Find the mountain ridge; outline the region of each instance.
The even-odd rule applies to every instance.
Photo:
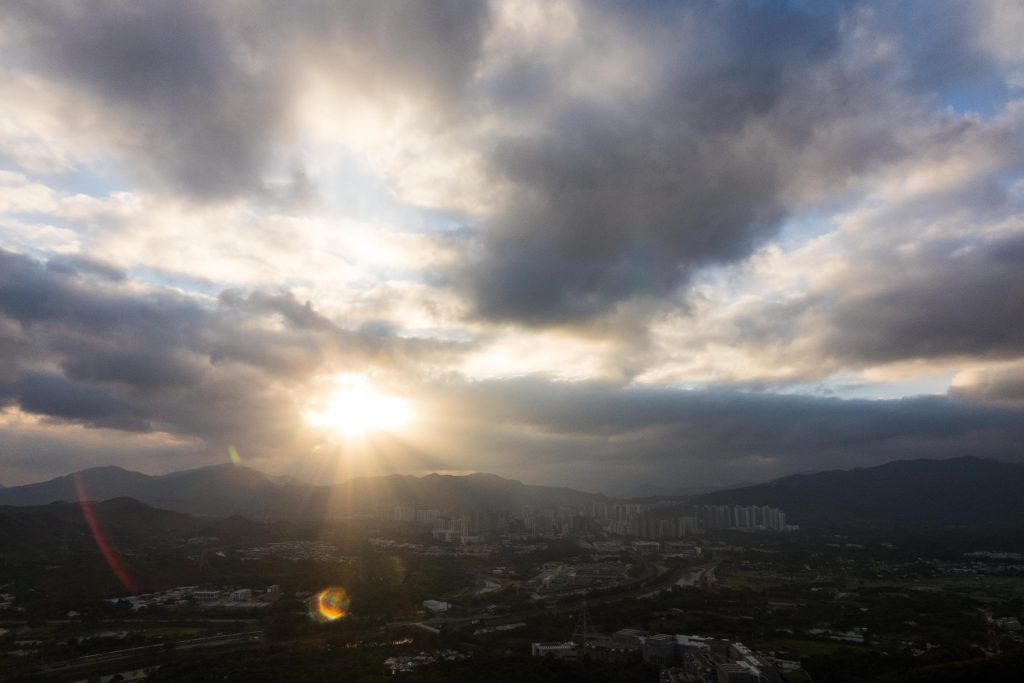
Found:
[[[517,510],[525,506],[549,507],[565,504],[581,504],[608,499],[604,496],[563,487],[535,486],[489,474],[447,475],[434,473],[420,477],[400,474],[358,478],[334,485],[316,485],[292,481],[282,483],[260,471],[241,465],[226,464],[159,475],[146,475],[114,466],[93,467],[46,481],[6,489],[0,492],[0,505],[29,506],[61,501],[74,502],[79,500],[78,489],[79,484],[88,500],[101,501],[122,497],[131,497],[153,507],[203,516],[223,517],[241,515],[254,518],[317,519],[374,513],[384,505],[409,505],[442,509],[498,509]]]
[[[94,467],[47,481],[0,490],[0,505],[42,505],[59,500],[78,501],[77,480],[88,498],[97,502],[129,496],[151,507],[201,516],[222,518],[239,515],[253,519],[315,520],[374,514],[395,506],[469,512],[487,510],[517,512],[526,507],[547,508],[624,500],[565,487],[533,485],[487,473],[456,475],[433,473],[422,476],[399,474],[356,478],[334,485],[314,485],[291,480],[284,483],[260,471],[240,465],[224,464],[161,475],[146,475],[114,466]],[[837,527],[931,526],[1013,524],[1024,518],[1024,464],[966,456],[961,458],[900,460],[874,466],[789,475],[769,482],[677,499],[679,510],[690,504],[767,505],[785,510],[791,523],[810,528]]]
[[[807,527],[832,527],[933,526],[1017,523],[1024,515],[1024,464],[969,456],[959,458],[899,460],[876,466],[789,475],[763,484],[720,491],[698,497],[697,502],[708,504],[770,505],[785,510],[790,522]]]

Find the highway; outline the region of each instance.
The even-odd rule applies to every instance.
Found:
[[[224,634],[174,641],[170,648],[162,644],[148,645],[82,656],[65,662],[42,666],[37,675],[50,676],[72,673],[103,665],[108,672],[110,664],[119,663],[131,669],[131,662],[149,657],[158,657],[172,652],[176,654],[183,651],[210,648],[233,647],[241,645],[250,645],[262,641],[265,633],[261,630],[230,634]]]

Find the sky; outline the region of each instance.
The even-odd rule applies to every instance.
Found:
[[[370,474],[483,471],[528,481],[616,493],[762,481],[797,472],[869,466],[896,459],[974,456],[1024,461],[1024,40],[1024,5],[1016,0],[894,2],[581,2],[556,0],[284,2],[125,1],[23,2],[0,8],[0,441],[0,483],[11,486],[108,464],[155,474],[233,461],[321,483]]]

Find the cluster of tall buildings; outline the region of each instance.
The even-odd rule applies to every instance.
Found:
[[[429,525],[433,524],[434,520],[442,514],[441,511],[434,509],[420,509],[415,507],[395,505],[388,507],[382,509],[378,516],[386,521],[402,523],[415,523]]]
[[[491,532],[514,533],[537,536],[568,536],[602,530],[613,535],[652,540],[683,539],[709,530],[776,531],[788,530],[785,513],[780,509],[764,505],[697,505],[681,507],[673,500],[654,503],[596,501],[587,505],[537,509],[525,506],[518,514],[477,511],[467,514],[397,505],[384,508],[379,513],[380,519],[401,524],[413,524],[429,528],[436,539],[450,541]]]
[[[686,538],[695,534],[698,530],[697,519],[691,516],[676,516],[666,517],[643,512],[629,514],[624,518],[608,520],[607,530],[614,535],[626,536],[651,540],[676,539]]]
[[[457,540],[485,533],[506,530],[508,526],[508,514],[482,511],[466,513],[399,505],[382,506],[377,512],[377,518],[387,522],[430,530],[435,539],[449,541]]]
[[[684,538],[707,530],[776,531],[787,531],[785,511],[769,506],[694,505],[683,514],[669,515],[657,507],[634,503],[595,503],[593,509],[594,517],[600,520],[607,531],[613,534],[655,540]]]
[[[471,536],[475,530],[471,519],[467,516],[458,516],[454,517],[442,516],[436,516],[432,521],[432,535],[435,540],[453,541]]]
[[[703,505],[695,507],[695,512],[699,517],[701,528],[709,530],[718,529],[727,529],[751,531],[769,530],[774,531],[783,531],[787,529],[785,512],[780,509],[766,506],[749,505],[745,506],[739,505],[730,506],[726,505]]]

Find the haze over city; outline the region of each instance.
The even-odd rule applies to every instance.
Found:
[[[666,491],[768,480],[792,473],[871,466],[899,459],[975,456],[1020,462],[1024,431],[1024,7],[1018,2],[613,3],[498,1],[488,2],[350,3],[168,2],[6,3],[0,18],[0,484],[20,485],[103,464],[154,474],[231,462],[324,484],[363,475],[488,472],[529,482],[619,494],[655,485]]]

